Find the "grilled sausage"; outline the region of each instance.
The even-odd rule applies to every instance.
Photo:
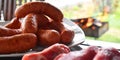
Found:
[[[73,39],[75,34],[73,30],[70,30],[65,27],[62,22],[59,22],[51,21],[49,25],[51,29],[55,29],[55,30],[59,31],[59,32],[61,36],[61,42],[65,44],[67,44],[71,43]]]
[[[74,31],[68,29],[64,29],[61,33],[61,42],[65,44],[70,44],[73,40],[75,34]]]
[[[21,29],[12,29],[1,26],[0,27],[0,37],[7,36],[11,36],[16,34],[20,34],[22,32]]]
[[[0,54],[10,53],[23,52],[28,50],[36,46],[36,44],[37,38],[35,34],[29,33],[25,33],[23,34],[19,34],[11,36],[5,37],[0,37]]]
[[[8,28],[15,29],[19,29],[21,27],[21,23],[19,19],[16,17],[14,17],[10,22],[5,25],[4,26]]]
[[[29,13],[31,14],[26,15],[24,19],[23,20],[21,27],[22,31],[22,33],[36,33],[38,29],[38,23],[37,25],[36,15],[33,13]]]
[[[50,20],[49,25],[48,25],[51,29],[55,29],[56,30],[60,33],[65,29],[64,24],[63,26],[62,22],[56,22],[51,19]]]
[[[49,46],[55,44],[55,43],[59,43],[60,41],[60,35],[58,31],[51,29],[39,29],[37,33],[39,41],[39,45],[45,46]]]
[[[46,15],[53,19],[54,21],[61,22],[63,18],[63,15],[61,11],[57,8],[50,4],[46,2],[30,2],[26,3],[22,5],[15,10],[15,16],[19,18],[24,17],[28,14],[31,13],[40,13],[41,15],[41,13]]]
[[[44,28],[48,27],[49,19],[45,16],[47,15],[41,14],[34,14],[36,15],[37,25],[38,23],[38,28]]]

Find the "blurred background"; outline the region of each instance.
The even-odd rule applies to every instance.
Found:
[[[66,17],[72,19],[70,18],[74,19],[83,18],[87,18],[91,17],[100,22],[108,22],[108,26],[100,26],[98,27],[98,31],[95,33],[98,33],[97,39],[94,40],[100,40],[104,41],[113,42],[120,43],[120,36],[119,38],[120,34],[120,16],[119,18],[120,14],[120,0],[85,0],[83,1],[82,1],[75,6],[73,7],[68,7],[65,9],[63,9],[63,12],[65,16]],[[90,31],[90,29],[87,31],[85,29],[90,28],[91,26],[89,26],[86,28],[83,27],[83,30],[84,28],[86,35],[89,35],[85,37],[89,40],[96,38],[94,33],[93,35],[92,34],[88,34],[86,33],[90,33],[88,31]],[[94,31],[96,31],[95,28],[93,28],[95,26],[92,26],[91,30],[92,29],[93,29],[91,32]],[[91,35],[92,35],[92,37],[90,37]],[[101,32],[104,31],[103,33]],[[97,30],[97,27],[96,28]]]
[[[0,18],[1,16],[0,20],[3,21],[3,20],[6,21],[11,20],[14,16],[14,10],[21,5],[27,2],[34,1],[44,1],[48,2],[52,4],[58,8],[63,12],[65,18],[67,18],[79,25],[83,30],[86,36],[86,39],[89,40],[96,40],[105,41],[109,42],[120,43],[120,16],[119,18],[120,14],[120,0],[0,0],[0,15],[1,13]]]
[[[63,13],[65,18],[69,18],[70,19],[80,26],[83,30],[86,36],[86,39],[89,40],[96,40],[105,41],[109,42],[120,43],[120,16],[119,18],[120,14],[120,0],[56,0],[58,1],[53,0],[49,1],[51,0],[44,0],[49,2],[51,3],[57,7],[59,7]]]

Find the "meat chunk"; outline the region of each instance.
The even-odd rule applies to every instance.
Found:
[[[23,60],[52,60],[58,55],[62,53],[69,53],[70,51],[70,50],[67,46],[63,44],[57,44],[59,43],[55,44],[47,48],[40,52],[34,53],[25,54],[22,59]]]
[[[99,47],[94,46],[90,46],[90,47],[84,50],[78,51],[74,51],[67,54],[61,54],[57,56],[54,60],[93,60],[93,59],[97,52],[98,48]]]
[[[94,58],[93,60],[120,60],[120,54],[118,50],[114,48],[102,48],[102,49],[98,51],[98,52]]]

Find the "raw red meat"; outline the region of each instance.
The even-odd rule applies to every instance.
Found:
[[[84,50],[79,51],[75,51],[65,54],[61,54],[57,56],[54,60],[93,60],[93,59],[97,52],[98,51],[98,47],[94,46],[90,46],[90,47]]]
[[[69,47],[65,46],[67,45],[61,44],[55,44],[47,48],[40,52],[34,53],[25,54],[22,59],[23,60],[52,60],[58,55],[62,53],[69,53],[70,51]]]
[[[102,48],[102,49],[98,51],[98,52],[94,58],[93,60],[120,60],[120,54],[118,50],[114,48]]]

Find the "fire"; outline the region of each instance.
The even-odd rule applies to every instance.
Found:
[[[77,20],[80,22],[74,22],[77,24],[81,26],[82,29],[83,27],[83,29],[91,27],[93,30],[97,27],[103,26],[102,25],[102,23],[98,20],[91,17],[88,18],[76,19]]]
[[[82,27],[83,28],[87,28],[93,25],[94,20],[91,18],[87,18],[89,19],[83,19],[79,21],[83,24]]]
[[[86,25],[88,27],[92,26],[94,21],[92,18],[88,18]]]

